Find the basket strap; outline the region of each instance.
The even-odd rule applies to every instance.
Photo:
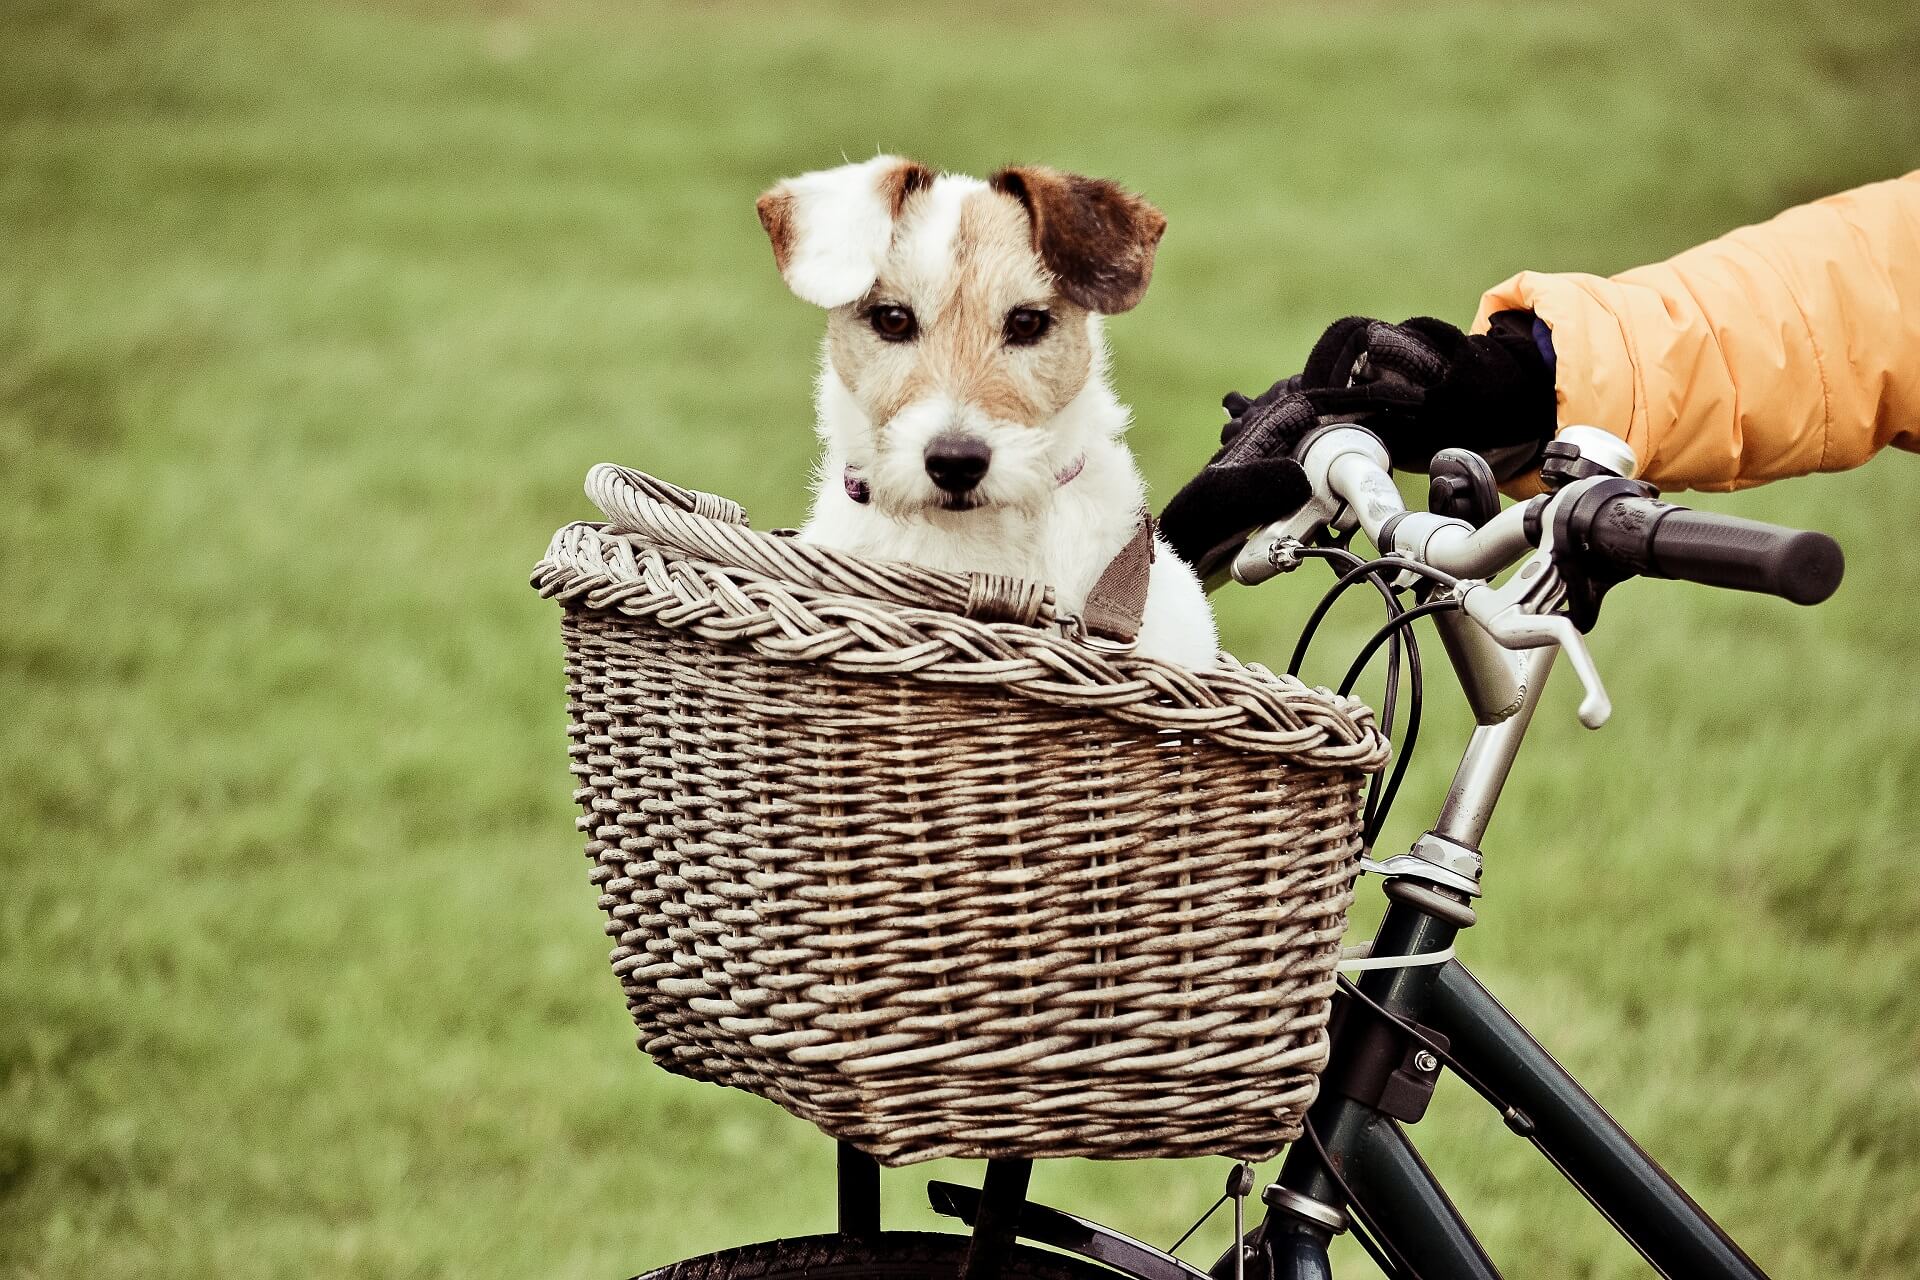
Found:
[[[1142,508],[1136,533],[1106,567],[1089,593],[1082,611],[1082,620],[1088,632],[1106,641],[1126,645],[1132,645],[1138,636],[1144,614],[1154,552],[1154,522],[1147,510]]]

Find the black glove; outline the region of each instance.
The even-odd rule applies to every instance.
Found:
[[[1417,316],[1397,326],[1357,316],[1334,323],[1316,344],[1303,372],[1269,390],[1313,392],[1322,415],[1360,420],[1382,437],[1397,468],[1424,471],[1436,451],[1457,446],[1488,456],[1501,480],[1510,479],[1532,468],[1555,431],[1554,370],[1536,337],[1533,313],[1514,310],[1494,314],[1488,333],[1470,336],[1440,320]]]
[[[1437,450],[1458,445],[1489,455],[1502,479],[1533,467],[1554,430],[1553,370],[1534,339],[1532,313],[1512,311],[1495,314],[1489,334],[1470,336],[1438,320],[1417,317],[1397,326],[1359,316],[1337,321],[1318,340],[1303,372],[1276,383],[1255,399],[1231,392],[1222,403],[1232,417],[1222,431],[1222,449],[1161,513],[1161,531],[1178,555],[1203,569],[1253,527],[1292,514],[1311,496],[1310,484],[1290,456],[1303,435],[1326,422],[1358,421],[1381,436],[1396,466],[1424,470]]]
[[[1204,573],[1213,571],[1219,552],[1231,553],[1249,530],[1298,510],[1311,496],[1311,485],[1302,467],[1290,456],[1294,442],[1318,423],[1316,411],[1305,394],[1270,392],[1259,411],[1234,417],[1222,432],[1223,444],[1206,466],[1166,505],[1159,518],[1159,530],[1175,554]]]

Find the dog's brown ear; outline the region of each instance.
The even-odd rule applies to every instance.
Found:
[[[1167,224],[1164,215],[1150,203],[1109,181],[1068,174],[1035,165],[1002,169],[989,180],[994,188],[1019,200],[1030,214],[1034,248],[1067,299],[1096,312],[1113,315],[1130,309],[1140,301],[1149,283],[1156,250]]]
[[[867,162],[812,172],[781,182],[758,198],[757,213],[772,245],[776,265],[794,294],[816,305],[833,308],[856,300],[870,289],[886,259],[898,217],[910,196],[934,182],[931,170],[901,157],[884,155]]]

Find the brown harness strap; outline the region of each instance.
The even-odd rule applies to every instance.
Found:
[[[1154,522],[1149,512],[1142,508],[1137,530],[1132,538],[1108,564],[1088,594],[1082,612],[1082,620],[1088,633],[1108,642],[1131,646],[1138,636],[1144,614],[1154,553]]]

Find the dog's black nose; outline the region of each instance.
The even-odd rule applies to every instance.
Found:
[[[949,493],[958,494],[965,493],[975,488],[988,469],[992,451],[985,442],[974,437],[956,436],[941,436],[930,443],[925,453],[925,465],[928,473],[938,487]]]

